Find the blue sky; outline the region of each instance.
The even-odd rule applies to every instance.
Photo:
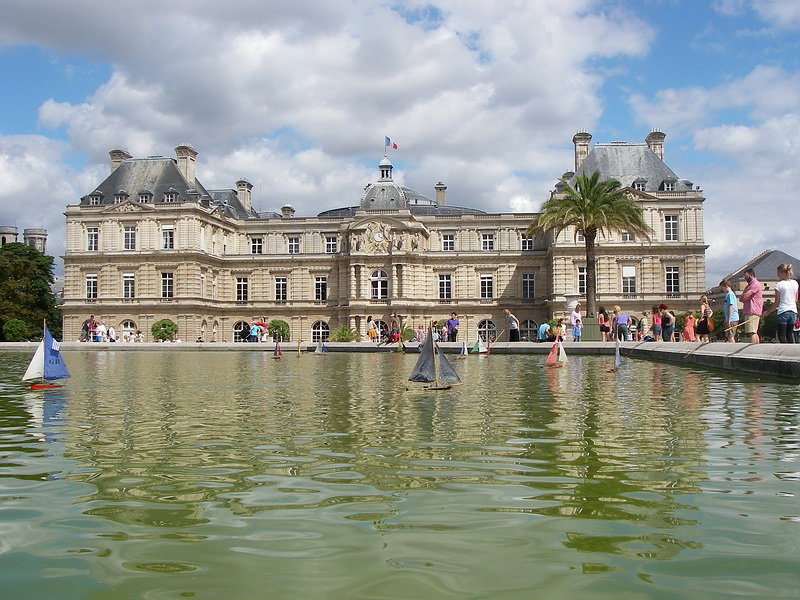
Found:
[[[581,129],[593,134],[593,142],[642,141],[652,128],[666,133],[665,160],[678,176],[695,182],[706,194],[707,283],[711,285],[766,248],[777,248],[800,258],[800,240],[794,224],[794,197],[800,161],[800,2],[793,0],[531,0],[526,2],[471,0],[410,1],[314,0],[293,3],[275,0],[177,0],[172,3],[10,0],[4,3],[0,23],[0,73],[6,92],[0,98],[0,224],[48,228],[50,254],[63,253],[63,206],[75,203],[108,175],[108,151],[121,145],[135,155],[173,155],[175,146],[189,142],[198,150],[198,176],[207,188],[231,187],[243,175],[255,184],[255,207],[273,211],[288,203],[302,216],[357,203],[364,184],[375,179],[386,135],[400,146],[390,154],[398,181],[430,197],[438,180],[448,185],[448,203],[498,212],[536,210],[562,173],[572,169],[572,134]]]

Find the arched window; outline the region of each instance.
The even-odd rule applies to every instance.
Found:
[[[490,340],[494,342],[497,338],[497,333],[496,326],[494,322],[490,320],[484,320],[479,322],[477,330],[478,334],[481,340],[485,341]]]
[[[247,339],[250,333],[250,324],[245,321],[239,321],[234,324],[233,329],[233,342],[247,342]]]
[[[388,277],[385,271],[379,270],[373,272],[370,278],[371,286],[371,300],[384,300],[388,298]]]
[[[329,328],[328,324],[322,321],[316,321],[312,326],[312,343],[321,342],[327,342],[329,335]]]
[[[537,339],[538,325],[534,320],[526,319],[521,322],[520,335],[522,341],[534,341]]]
[[[120,333],[119,333],[121,341],[133,341],[133,337],[137,329],[134,321],[130,320],[126,320],[121,323],[120,328]]]

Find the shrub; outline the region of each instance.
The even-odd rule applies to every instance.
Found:
[[[330,332],[329,337],[329,341],[342,342],[350,342],[355,340],[358,336],[358,332],[354,329],[346,325],[343,325]]]
[[[267,331],[269,335],[275,340],[283,342],[287,342],[290,341],[290,328],[287,322],[279,319],[270,320]]]
[[[3,324],[3,334],[6,341],[13,341],[11,342],[26,340],[29,336],[28,327],[24,321],[17,319],[12,319]]]
[[[174,322],[168,319],[164,319],[156,322],[151,326],[152,339],[161,341],[170,340],[177,334],[178,328]]]

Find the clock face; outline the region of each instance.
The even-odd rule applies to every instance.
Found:
[[[376,232],[373,237],[376,242],[381,242],[383,239],[383,234],[380,232]]]

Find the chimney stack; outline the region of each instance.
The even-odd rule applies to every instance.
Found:
[[[236,182],[237,188],[237,197],[248,213],[251,211],[251,191],[253,187],[244,177]]]
[[[115,171],[122,163],[125,160],[133,158],[126,149],[122,148],[116,148],[109,152],[110,160],[111,172]]]
[[[177,160],[177,165],[190,187],[195,187],[196,183],[195,166],[197,151],[188,144],[183,144],[175,148]]]
[[[645,141],[650,149],[652,151],[657,155],[659,159],[664,160],[664,140],[666,136],[665,134],[657,130],[652,130],[647,136]]]
[[[592,135],[586,132],[580,131],[573,136],[573,141],[575,148],[575,172],[578,172],[580,166],[589,153],[589,145],[592,138]]]
[[[442,182],[440,182],[434,186],[436,193],[436,201],[438,206],[444,206],[446,203],[445,193],[447,188]]]

